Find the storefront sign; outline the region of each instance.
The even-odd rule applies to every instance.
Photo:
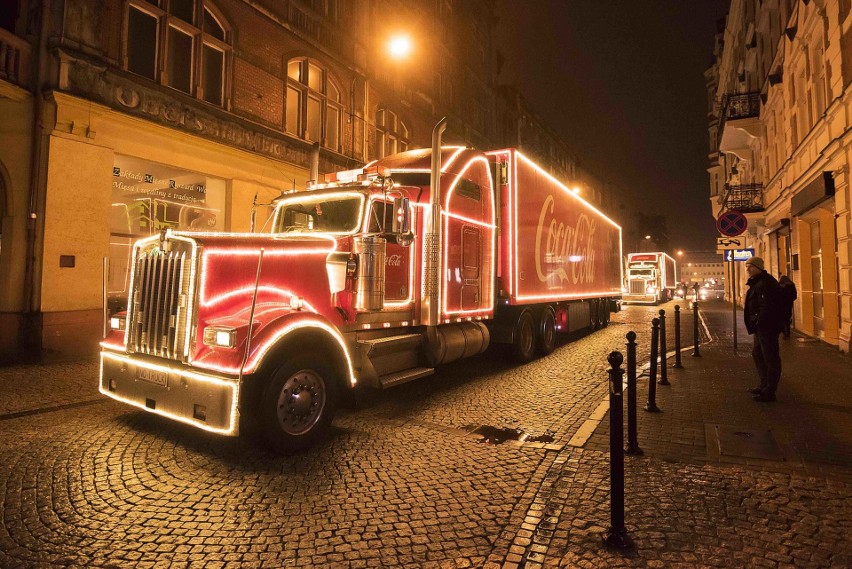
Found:
[[[309,160],[310,149],[307,143],[292,140],[283,136],[276,137],[273,131],[260,127],[248,128],[235,119],[227,119],[225,111],[221,111],[222,117],[218,117],[215,112],[181,103],[165,94],[138,84],[126,78],[117,76],[106,68],[93,66],[81,60],[64,57],[62,63],[68,74],[63,74],[60,88],[94,99],[120,111],[232,146],[269,156],[294,164],[304,164]]]

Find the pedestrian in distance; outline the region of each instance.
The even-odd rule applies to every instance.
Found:
[[[749,278],[747,282],[748,287],[743,314],[746,327],[749,334],[755,336],[752,354],[760,379],[760,386],[750,390],[755,401],[764,402],[775,401],[781,374],[781,365],[779,337],[783,327],[783,309],[780,302],[780,287],[775,278],[766,271],[763,259],[759,257],[753,257],[745,263]]]
[[[792,280],[786,275],[781,275],[779,279],[780,295],[783,312],[782,330],[784,339],[789,339],[791,330],[793,306],[794,302],[797,298],[797,290]]]

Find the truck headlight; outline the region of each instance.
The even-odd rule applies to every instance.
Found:
[[[646,288],[646,293],[651,294],[655,294],[657,291],[657,287],[653,285],[647,285]]]
[[[208,346],[215,347],[233,348],[235,346],[236,330],[232,328],[228,328],[211,326],[204,329],[203,340],[204,344]]]
[[[621,291],[622,293],[626,293],[628,292],[628,288],[624,286],[621,287]]]
[[[110,330],[118,330],[120,331],[125,329],[126,325],[126,317],[122,316],[114,316],[110,318]]]

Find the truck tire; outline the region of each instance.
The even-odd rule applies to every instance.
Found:
[[[590,325],[589,327],[590,331],[596,331],[600,326],[600,302],[596,299],[590,300]]]
[[[274,450],[287,454],[301,451],[315,444],[325,436],[333,418],[337,401],[337,387],[331,367],[316,358],[301,356],[286,362],[271,373],[259,404],[260,419],[263,436]]]
[[[610,314],[609,299],[601,299],[599,302],[599,327],[604,328],[608,326],[610,318]]]
[[[544,356],[552,353],[555,348],[556,342],[556,335],[555,316],[552,308],[548,307],[542,311],[540,316],[538,330],[536,346],[539,354]]]
[[[523,311],[516,322],[513,338],[513,354],[516,360],[521,363],[525,363],[531,361],[535,355],[536,345],[536,340],[535,325],[533,317],[529,311]]]

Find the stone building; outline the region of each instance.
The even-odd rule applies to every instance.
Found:
[[[217,231],[249,231],[255,201],[258,230],[264,225],[271,201],[285,190],[305,188],[313,144],[320,145],[320,173],[353,168],[387,154],[429,145],[434,124],[447,115],[446,142],[486,148],[498,147],[496,71],[497,51],[493,41],[494,7],[485,0],[410,2],[399,0],[19,0],[5,3],[0,26],[0,359],[78,355],[95,351],[102,331],[105,280],[109,307],[118,309],[127,295],[129,251],[133,240],[168,228]],[[413,46],[408,57],[396,59],[388,54],[388,42],[403,31]],[[551,158],[530,153],[537,161]]]
[[[709,93],[710,193],[714,216],[731,209],[744,212],[749,222],[746,238],[774,275],[789,274],[800,290],[794,313],[797,329],[848,351],[852,332],[852,240],[850,236],[850,165],[852,158],[852,5],[848,0],[732,0],[730,11],[717,36],[714,64],[704,73]],[[738,298],[743,298],[746,273],[741,267],[735,276],[741,288]]]

